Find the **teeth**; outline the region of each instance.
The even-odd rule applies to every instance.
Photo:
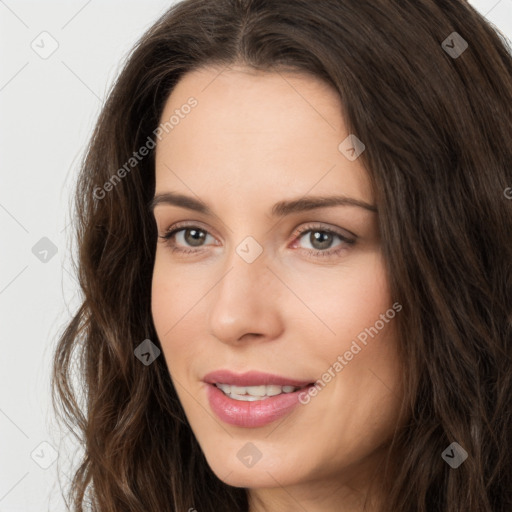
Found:
[[[252,386],[238,386],[219,383],[214,384],[228,396],[233,399],[244,401],[255,401],[269,398],[269,397],[278,395],[282,393],[290,393],[296,391],[299,387],[289,386],[268,385]]]

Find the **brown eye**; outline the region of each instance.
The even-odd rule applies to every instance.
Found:
[[[311,230],[310,232],[309,241],[314,249],[321,250],[329,249],[332,243],[334,238],[336,235],[330,232],[317,230],[315,231]]]
[[[206,231],[194,228],[185,228],[185,229],[180,230],[184,232],[183,238],[188,245],[195,247],[201,246],[202,242],[206,239]]]

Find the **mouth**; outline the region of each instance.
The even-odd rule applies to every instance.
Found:
[[[206,385],[206,396],[211,409],[217,417],[226,423],[240,427],[253,428],[262,427],[291,413],[300,403],[300,395],[315,382],[287,378],[281,376],[253,371],[242,374],[234,374],[226,369],[210,373],[202,379]]]
[[[239,386],[222,383],[215,383],[214,385],[224,393],[228,397],[235,400],[250,402],[251,401],[265,400],[277,395],[293,393],[306,388],[313,383],[300,387],[289,385],[282,386],[274,384],[268,385],[246,386]]]

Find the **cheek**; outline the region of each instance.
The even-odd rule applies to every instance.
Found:
[[[350,340],[379,320],[381,314],[385,314],[392,304],[384,261],[379,251],[374,251],[364,254],[346,264],[341,263],[338,267],[325,269],[321,272],[307,272],[297,273],[297,279],[294,283],[294,288],[298,296],[305,298],[305,302],[311,312],[316,314],[317,320],[302,307],[304,313],[304,328],[314,327],[329,339],[336,340],[339,348],[345,341]]]
[[[199,310],[197,306],[199,300],[205,293],[207,286],[204,280],[199,280],[193,274],[185,275],[174,265],[169,264],[165,250],[157,251],[152,279],[151,306],[153,321],[171,377],[181,380],[194,357],[194,352],[198,348],[192,341],[205,337],[197,329],[202,328],[194,316]]]
[[[158,257],[158,250],[153,272],[151,294],[151,308],[154,324],[159,338],[164,328],[163,324],[168,322],[169,313],[172,313],[171,286],[168,279],[164,279],[164,273]],[[159,340],[163,343],[163,338]]]
[[[177,274],[165,265],[165,261],[158,257],[158,250],[152,278],[151,303],[151,308],[154,325],[166,359],[169,365],[169,359],[168,354],[171,346],[176,338],[174,335],[179,326],[179,322],[184,313],[181,312],[187,300],[183,293],[176,293],[176,290],[181,290],[181,288]],[[179,356],[181,351],[175,353]]]
[[[368,417],[389,398],[389,388],[397,389],[400,372],[395,335],[395,318],[399,313],[395,311],[390,293],[385,264],[379,252],[366,255],[353,265],[341,266],[335,276],[319,280],[310,275],[302,279],[301,289],[303,293],[309,288],[308,305],[319,318],[307,313],[300,329],[308,343],[304,345],[305,359],[312,361],[327,385],[326,390],[321,392],[326,404],[330,401],[348,403],[354,412],[353,421]]]
[[[155,262],[152,279],[151,302],[151,308],[154,322],[158,333],[167,332],[176,325],[197,300],[195,298],[201,290],[199,289],[200,283],[195,283],[191,281],[191,276],[184,276],[177,266],[170,264],[168,255],[165,254],[165,249],[158,248],[156,253]],[[164,342],[165,338],[160,340]]]

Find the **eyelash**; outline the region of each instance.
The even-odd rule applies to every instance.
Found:
[[[294,240],[309,232],[317,231],[322,233],[326,233],[334,235],[340,238],[343,243],[334,249],[321,250],[315,249],[302,249],[316,258],[321,257],[332,257],[337,255],[348,248],[344,245],[354,245],[356,236],[353,240],[332,229],[323,228],[321,225],[313,224],[309,224],[294,232],[293,236]],[[196,225],[190,224],[177,224],[166,231],[164,235],[159,235],[159,238],[163,239],[165,244],[171,248],[172,253],[177,252],[184,254],[197,254],[204,251],[204,247],[197,249],[186,249],[176,246],[172,239],[176,233],[189,229],[195,229],[203,232],[209,234],[208,231]]]

